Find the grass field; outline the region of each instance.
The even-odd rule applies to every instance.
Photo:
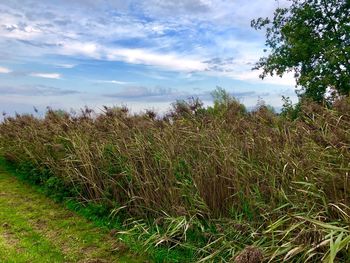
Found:
[[[0,167],[0,262],[36,262],[40,263],[45,262],[146,262],[146,260],[132,254],[128,250],[127,246],[122,243],[112,236],[108,230],[96,227],[92,223],[59,205],[35,190],[30,186],[20,181]]]

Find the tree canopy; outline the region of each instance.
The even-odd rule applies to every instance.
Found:
[[[338,95],[347,96],[350,92],[350,0],[290,0],[290,5],[286,8],[277,8],[272,19],[266,18],[259,18],[252,21],[252,27],[258,30],[266,29],[266,43],[269,53],[256,64],[255,69],[263,69],[261,76],[263,78],[268,75],[276,75],[281,76],[287,72],[294,72],[296,79],[297,86],[301,88],[298,92],[300,96],[310,98],[319,102],[324,101],[326,93],[330,90]]]

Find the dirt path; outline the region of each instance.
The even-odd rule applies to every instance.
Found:
[[[128,252],[126,246],[108,234],[107,230],[97,228],[85,219],[64,208],[36,191],[32,187],[21,182],[0,168],[0,262],[83,262],[148,262],[142,258],[134,256]]]

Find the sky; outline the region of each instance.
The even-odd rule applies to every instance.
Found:
[[[88,106],[98,111],[103,106],[127,106],[136,112],[151,108],[161,113],[170,108],[170,104],[178,99],[184,99],[194,96],[203,100],[206,105],[212,103],[210,93],[218,86],[226,90],[249,108],[257,104],[257,100],[263,100],[278,110],[282,104],[281,95],[288,96],[296,102],[295,89],[295,80],[291,75],[259,79],[259,71],[252,71],[254,64],[264,55],[265,41],[264,32],[257,31],[250,27],[250,20],[259,17],[271,17],[275,8],[287,5],[287,0],[153,0],[35,0],[0,0],[0,111],[8,114],[21,113],[34,113],[33,106],[43,113],[47,106],[56,109],[71,110]]]

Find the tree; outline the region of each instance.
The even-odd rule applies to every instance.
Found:
[[[266,45],[269,49],[269,53],[266,57],[262,57],[256,65],[254,69],[262,69],[263,71],[260,77],[264,78],[268,75],[276,75],[281,76],[287,72],[294,72],[296,79],[297,86],[301,88],[298,93],[302,97],[306,97],[319,102],[324,101],[326,93],[330,90],[340,95],[348,96],[350,92],[350,0],[288,0],[291,2],[289,8],[278,8],[276,9],[272,20],[265,18],[259,18],[251,23],[256,30],[266,29]]]

